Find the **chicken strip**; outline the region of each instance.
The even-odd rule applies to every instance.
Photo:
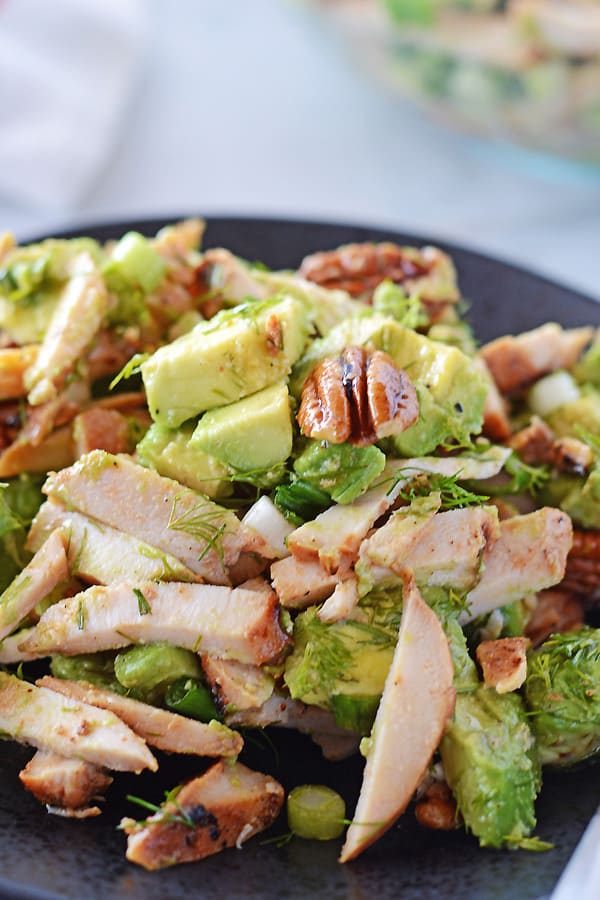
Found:
[[[19,742],[65,756],[80,759],[98,766],[116,770],[138,772],[146,768],[156,771],[157,763],[144,741],[112,713],[87,704],[71,700],[47,688],[35,686],[7,673],[0,672],[0,730]]]
[[[109,584],[126,580],[133,582],[150,580],[198,582],[200,578],[175,557],[150,545],[143,541],[108,525],[103,525],[83,514],[67,511],[62,504],[48,499],[40,508],[31,526],[26,545],[29,550],[37,550],[48,534],[57,528],[61,529],[67,549],[69,567],[73,576],[92,584]]]
[[[276,661],[289,642],[289,638],[280,627],[276,595],[212,585],[143,582],[136,585],[128,583],[92,587],[51,607],[44,613],[31,636],[20,647],[27,652],[48,652],[69,655],[121,648],[130,644],[163,641],[179,647],[255,665]]]
[[[48,688],[74,700],[113,712],[117,716],[149,745],[168,752],[209,757],[236,756],[243,748],[243,740],[240,735],[217,722],[206,724],[87,683],[45,676],[36,682],[38,686]]]
[[[572,525],[569,516],[561,510],[545,507],[531,513],[506,519],[500,523],[500,536],[488,555],[480,581],[467,595],[466,599],[468,612],[461,613],[460,620],[463,624],[498,607],[554,585],[561,581],[565,572],[567,556],[572,544]]]
[[[55,589],[61,582],[66,584],[69,578],[69,571],[63,536],[60,531],[55,531],[48,538],[28,564],[15,578],[0,597],[0,641],[10,634],[37,604]]]
[[[67,809],[81,809],[104,793],[114,780],[97,766],[82,760],[64,757],[55,753],[38,750],[19,775],[21,782],[40,802],[49,806]]]
[[[127,818],[121,822],[123,829],[128,835],[127,858],[149,870],[154,870],[207,857],[229,847],[240,846],[253,835],[269,827],[277,818],[284,799],[284,789],[273,777],[254,772],[238,762],[233,765],[218,762],[200,776],[183,785],[163,806],[160,811],[141,824]]]
[[[202,654],[201,660],[204,676],[220,708],[226,712],[240,711],[261,706],[271,697],[274,687],[274,682],[272,677],[256,666],[252,666],[232,660],[219,659]]]
[[[78,361],[83,358],[101,325],[109,305],[109,297],[104,281],[91,256],[86,251],[73,260],[73,273],[65,288],[52,317],[44,339],[34,362],[25,373],[24,382],[29,392],[28,400],[31,405],[35,406],[53,399]]]
[[[177,558],[196,574],[212,584],[229,584],[227,567],[236,562],[242,550],[260,551],[264,544],[255,533],[241,525],[234,513],[219,506],[198,493],[137,464],[128,456],[113,456],[103,451],[93,451],[80,458],[72,467],[50,475],[43,489],[48,496],[61,501],[68,507],[128,533]]]
[[[374,723],[358,802],[339,860],[346,862],[356,857],[390,827],[406,807],[423,778],[454,708],[453,665],[446,636],[436,615],[423,600],[411,575],[407,574],[404,582],[402,619],[395,652]]]
[[[503,336],[483,346],[480,351],[481,356],[489,369],[501,393],[508,394],[517,393],[542,376],[558,369],[569,369],[574,365],[587,345],[593,339],[594,329],[589,327],[564,330],[555,323],[548,323],[540,327],[516,336]]]

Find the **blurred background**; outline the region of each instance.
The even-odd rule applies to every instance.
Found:
[[[11,228],[21,240],[81,223],[159,215],[204,214],[253,214],[373,224],[454,241],[524,265],[600,298],[600,0],[330,0],[322,3],[281,0],[59,0],[0,0],[0,230]]]

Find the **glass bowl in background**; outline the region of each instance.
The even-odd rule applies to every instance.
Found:
[[[321,0],[319,7],[345,36],[362,63],[397,90],[449,124],[483,136],[510,140],[531,149],[554,154],[583,162],[600,164],[600,0]]]

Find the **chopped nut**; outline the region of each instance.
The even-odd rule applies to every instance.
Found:
[[[547,464],[552,462],[553,457],[554,435],[552,431],[544,421],[537,416],[533,416],[529,425],[516,433],[509,441],[510,445],[519,455],[526,464],[533,465]]]
[[[433,830],[452,830],[457,828],[460,823],[454,798],[447,784],[440,782],[434,782],[426,791],[422,799],[418,801],[415,807],[415,815],[420,825]]]
[[[298,272],[301,277],[331,289],[342,289],[354,297],[369,301],[375,288],[384,280],[390,280],[397,284],[401,284],[406,291],[418,293],[432,322],[442,319],[447,309],[459,300],[454,267],[449,257],[436,247],[413,248],[400,246],[389,242],[376,244],[367,242],[345,245],[335,250],[315,253],[304,258]]]
[[[523,684],[527,671],[527,664],[526,653],[530,643],[529,639],[524,637],[514,637],[482,642],[478,645],[476,653],[477,659],[482,668],[485,685],[494,687],[498,693],[505,693],[516,690]]]
[[[584,623],[584,608],[583,601],[568,591],[560,589],[549,589],[539,593],[537,602],[525,630],[526,635],[534,645],[540,644],[550,635],[554,633],[561,633],[579,629]]]
[[[595,599],[596,595],[600,594],[600,531],[575,529],[573,535],[573,544],[567,560],[565,576],[560,586],[570,592],[584,596],[588,599]]]
[[[578,475],[584,475],[593,463],[593,454],[591,448],[583,442],[571,437],[564,437],[555,440],[551,452],[551,461],[554,466],[561,471]]]
[[[404,371],[399,369],[388,355],[380,351],[369,353],[363,348],[349,347],[336,359],[326,359],[319,363],[305,382],[297,420],[304,434],[311,438],[338,443],[349,441],[356,445],[368,445],[386,436],[401,433],[418,419],[418,401],[414,386]]]

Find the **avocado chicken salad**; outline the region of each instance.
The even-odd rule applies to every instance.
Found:
[[[35,749],[18,778],[51,813],[78,818],[97,816],[119,773],[155,772],[164,753],[198,757],[197,776],[169,788],[162,805],[131,797],[145,808],[145,819],[123,818],[128,859],[150,870],[195,860],[241,844],[276,821],[286,798],[280,781],[237,760],[254,729],[287,728],[309,735],[331,764],[357,753],[365,758],[362,785],[353,811],[329,785],[297,785],[287,796],[288,828],[302,838],[344,838],[340,861],[356,858],[408,809],[424,828],[468,830],[484,847],[538,849],[548,846],[536,831],[535,804],[545,769],[589,761],[600,749],[600,629],[593,627],[594,604],[600,595],[600,341],[594,327],[566,329],[554,323],[479,346],[468,325],[451,258],[438,248],[360,243],[310,254],[295,271],[272,271],[221,248],[200,249],[204,223],[191,219],[162,229],[153,239],[134,232],[103,245],[87,237],[17,246],[10,234],[0,235],[0,581],[0,732]]]

